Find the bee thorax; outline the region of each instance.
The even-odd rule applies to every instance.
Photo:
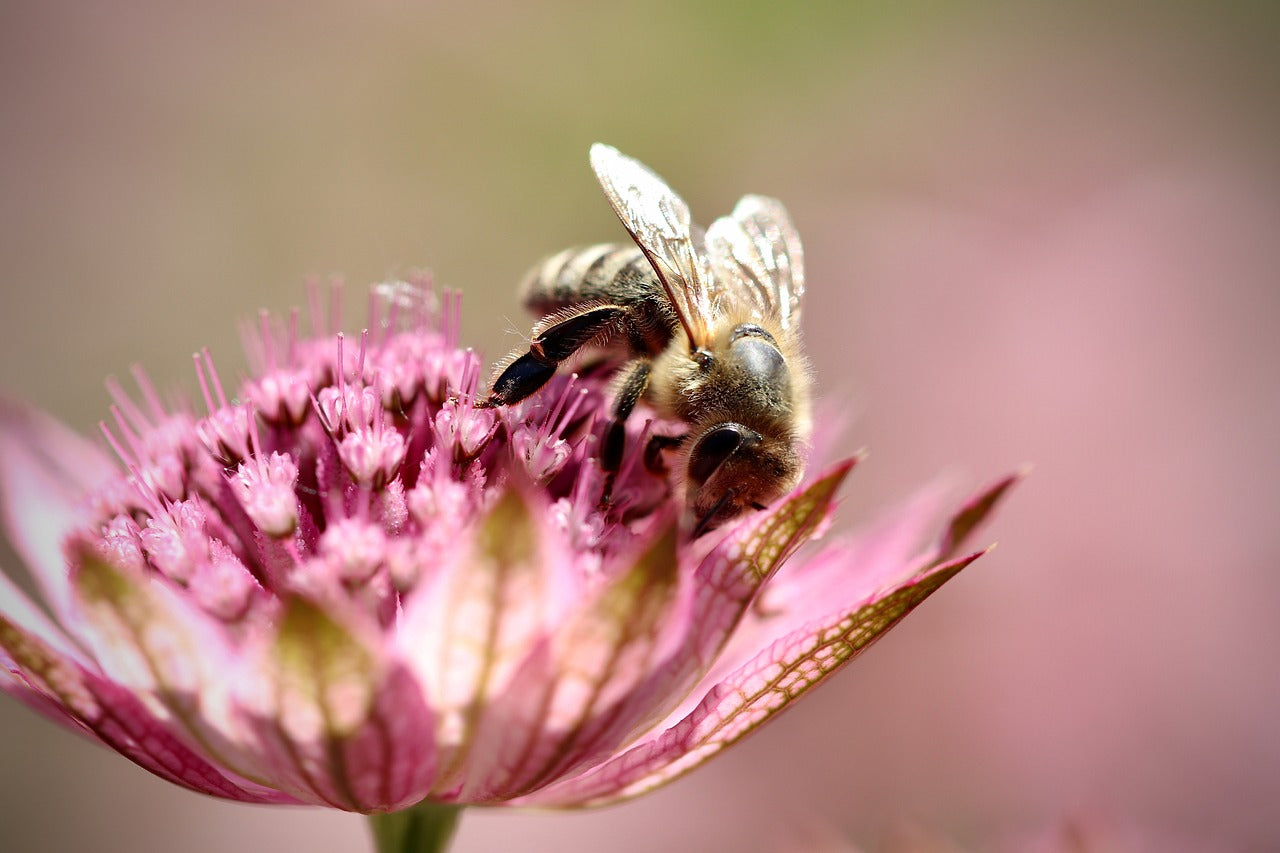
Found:
[[[784,358],[774,345],[759,337],[742,337],[733,342],[727,355],[728,360],[733,363],[730,368],[732,372],[741,376],[744,383],[756,386],[767,393],[772,392],[789,398],[790,375]]]

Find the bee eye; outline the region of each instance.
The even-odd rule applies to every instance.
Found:
[[[734,453],[742,446],[751,446],[761,441],[761,436],[753,430],[737,423],[727,423],[715,427],[703,434],[691,450],[688,469],[688,477],[693,483],[702,484]]]

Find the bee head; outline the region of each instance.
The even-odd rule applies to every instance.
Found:
[[[712,425],[697,437],[689,452],[686,477],[687,505],[695,537],[751,509],[761,509],[794,486],[800,475],[801,463],[789,439],[768,437],[740,423],[728,422]]]

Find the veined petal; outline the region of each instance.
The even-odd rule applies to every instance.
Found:
[[[4,573],[0,571],[0,613],[27,632],[35,636],[55,651],[80,664],[87,664],[88,660],[81,649],[77,648],[61,627],[53,623],[37,605]]]
[[[11,696],[50,721],[71,732],[91,740],[97,740],[96,736],[87,730],[60,705],[34,689],[21,677],[19,668],[6,652],[0,649],[0,691]]]
[[[118,473],[116,468],[102,452],[52,418],[32,408],[8,401],[0,401],[0,501],[3,505],[5,529],[55,614],[62,618],[67,612],[69,589],[62,547],[64,538],[83,521],[80,502],[88,492]]]
[[[945,507],[946,491],[939,483],[922,488],[902,505],[856,533],[837,548],[829,546],[822,551],[823,555],[839,552],[834,560],[812,555],[809,559],[789,562],[762,591],[752,612],[765,615],[785,610],[810,613],[826,609],[832,601],[846,601],[871,591],[895,587],[918,568],[921,554],[935,530]]]
[[[721,679],[767,646],[829,609],[831,601],[850,601],[874,592],[895,589],[920,573],[955,555],[956,551],[981,523],[1020,475],[1004,478],[978,491],[955,511],[945,525],[937,546],[921,551],[925,535],[935,527],[944,490],[938,486],[925,487],[902,507],[847,541],[834,543],[807,557],[799,566],[789,564],[764,588],[703,683]]]
[[[700,601],[695,602],[697,635],[694,645],[709,659],[717,653],[736,624],[747,603],[793,552],[810,539],[828,517],[837,491],[857,462],[855,457],[836,465],[768,510],[742,523],[706,557],[698,571]]]
[[[857,462],[856,458],[839,463],[770,508],[740,523],[705,556],[695,572],[694,594],[681,600],[686,610],[672,618],[686,630],[680,633],[647,680],[635,690],[627,713],[618,715],[612,730],[605,733],[610,742],[624,742],[669,714],[685,715],[702,695],[691,690],[720,657],[758,591],[792,553],[811,538],[828,517],[838,489]]]
[[[929,595],[981,554],[980,552],[931,569],[903,587],[812,623],[784,637],[715,686],[690,714],[673,727],[584,774],[515,801],[517,805],[556,806],[597,805],[630,798],[679,777],[749,733],[873,643]]]
[[[402,656],[413,666],[435,710],[441,769],[434,793],[447,797],[466,783],[469,754],[480,746],[477,731],[487,703],[502,695],[525,661],[553,631],[559,614],[567,609],[563,600],[577,595],[565,577],[569,572],[568,558],[538,524],[539,514],[547,510],[519,485],[509,487],[477,525],[467,546],[458,548],[447,565],[432,568],[437,577],[427,580],[408,603],[396,643]]]
[[[103,675],[137,695],[156,714],[170,716],[185,732],[188,738],[211,758],[247,778],[259,777],[253,760],[238,757],[235,744],[239,739],[231,713],[231,689],[245,675],[239,653],[220,625],[162,578],[149,576],[108,563],[86,549],[80,549],[72,575],[78,629]]]
[[[963,504],[948,522],[938,547],[928,562],[938,562],[949,559],[962,548],[972,534],[987,518],[1007,492],[1011,488],[1027,476],[1029,469],[1024,469],[1013,474],[1002,477],[978,492]]]
[[[240,780],[233,781],[188,747],[130,691],[90,671],[59,653],[0,614],[0,647],[20,678],[37,694],[60,707],[68,719],[145,769],[171,782],[201,793],[242,802],[275,803],[295,802],[291,798]]]
[[[7,575],[0,573],[0,616],[9,620],[14,626],[48,646],[52,651],[77,664],[88,664],[87,658],[70,640],[30,599]],[[87,735],[87,731],[62,708],[31,687],[20,677],[18,665],[4,651],[0,649],[0,688],[48,718],[81,735]]]
[[[617,742],[601,742],[602,734],[616,729],[618,721],[629,712],[636,687],[649,676],[665,635],[671,632],[673,608],[680,594],[676,525],[673,517],[653,538],[629,569],[613,579],[534,649],[503,694],[491,702],[480,724],[470,762],[469,783],[460,793],[466,801],[485,801],[535,787],[602,751],[616,750]]]
[[[295,597],[288,600],[277,632],[261,649],[260,665],[269,677],[246,682],[252,689],[239,691],[237,708],[253,738],[252,751],[263,760],[272,785],[306,801],[353,811],[392,811],[415,803],[426,795],[436,770],[432,716],[416,678],[382,649],[378,640],[367,639],[313,602]]]

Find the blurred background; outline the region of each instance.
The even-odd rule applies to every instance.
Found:
[[[464,340],[497,357],[527,328],[512,287],[532,260],[563,246],[624,237],[587,169],[587,145],[607,140],[659,170],[707,223],[747,191],[782,197],[805,236],[810,288],[805,325],[822,396],[853,416],[846,443],[873,451],[849,485],[841,523],[856,524],[942,473],[969,487],[1030,461],[1036,470],[985,533],[1000,549],[960,576],[865,657],[755,736],[688,778],[630,805],[573,815],[470,812],[456,850],[775,851],[822,843],[892,851],[924,835],[976,850],[1019,846],[1068,826],[1080,839],[1129,839],[1132,849],[1268,850],[1280,845],[1280,452],[1280,284],[1280,15],[1274,3],[969,4],[509,3],[170,3],[6,3],[0,11],[0,387],[88,431],[107,410],[102,378],[141,363],[161,387],[195,390],[189,354],[207,344],[225,375],[242,371],[237,324],[260,308],[283,309],[302,301],[305,276],[343,274],[358,302],[366,284],[424,267],[465,294]],[[363,821],[341,813],[237,807],[186,793],[0,699],[0,849],[8,851],[351,851],[367,849]]]

